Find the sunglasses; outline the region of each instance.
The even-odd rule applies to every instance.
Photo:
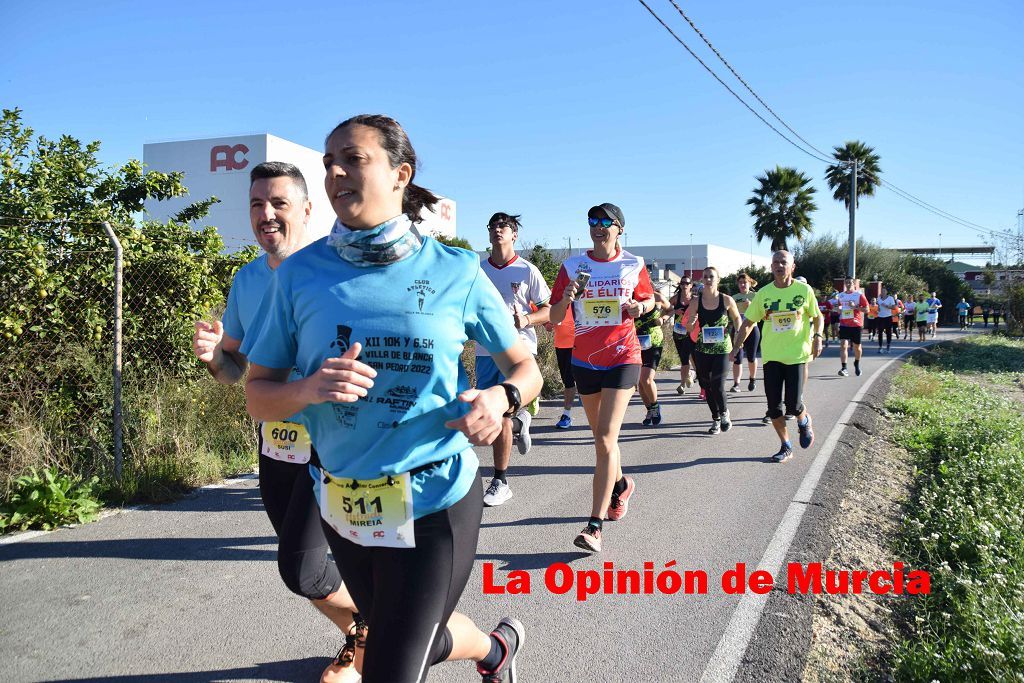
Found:
[[[510,223],[504,222],[491,225],[488,225],[488,231],[495,232],[501,229],[507,229],[514,230],[514,225]]]
[[[606,217],[600,218],[592,217],[588,217],[588,222],[591,227],[595,227],[599,226],[604,228],[608,228],[615,224],[614,220]]]

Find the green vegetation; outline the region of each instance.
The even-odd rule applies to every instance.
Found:
[[[832,156],[839,162],[857,162],[857,207],[862,196],[873,196],[881,173],[879,164],[880,158],[871,147],[859,141],[848,141],[841,147],[835,147]],[[850,205],[850,178],[851,168],[845,163],[835,163],[826,170],[826,180],[835,200],[844,204],[848,209]]]
[[[893,295],[928,294],[934,290],[945,305],[940,314],[942,319],[953,321],[956,315],[954,304],[964,297],[973,303],[973,293],[969,286],[937,259],[905,254],[857,239],[857,274],[863,284],[879,278]],[[840,241],[833,235],[823,235],[803,242],[794,251],[796,273],[805,277],[810,285],[820,292],[833,291],[833,278],[846,273],[848,253],[846,240]]]
[[[987,681],[1024,679],[1024,416],[1021,409],[1021,369],[1024,365],[1024,344],[997,335],[972,339],[922,355],[926,367],[909,365],[898,374],[886,408],[900,416],[895,438],[915,458],[916,478],[898,549],[909,564],[931,572],[932,593],[907,602],[904,640],[895,647],[893,673],[897,680]]]
[[[6,503],[0,507],[0,532],[12,531],[33,528],[51,529],[63,524],[88,522],[95,517],[101,505],[94,491],[99,481],[96,476],[85,482],[81,477],[62,475],[54,468],[48,468],[41,471],[31,468],[29,473],[16,478],[13,483],[12,491]]]
[[[147,172],[136,159],[111,168],[99,164],[99,142],[84,144],[68,135],[52,141],[23,125],[20,110],[4,110],[0,122],[0,237],[5,245],[0,257],[0,444],[0,505],[11,506],[34,471],[52,472],[55,482],[99,480],[96,490],[108,501],[158,500],[183,487],[204,483],[240,468],[238,453],[254,444],[252,425],[244,419],[240,389],[227,401],[191,354],[193,321],[211,316],[222,306],[234,272],[258,252],[253,248],[226,257],[216,229],[191,225],[204,217],[216,197],[192,203],[167,222],[137,220],[147,199],[166,199],[188,195],[181,173]],[[112,376],[114,251],[101,224],[109,221],[123,246],[123,297],[124,477],[120,483],[113,479]],[[61,507],[60,485],[25,494]],[[175,391],[197,398],[160,412],[158,403],[170,401]],[[36,525],[62,523],[42,515],[33,518]]]

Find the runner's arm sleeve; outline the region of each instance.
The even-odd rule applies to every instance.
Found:
[[[292,368],[295,364],[297,349],[296,330],[290,293],[279,277],[279,270],[275,272],[250,325],[250,332],[244,338],[241,349],[250,362],[269,368]]]
[[[237,340],[242,340],[246,334],[241,322],[239,313],[238,290],[235,285],[238,279],[237,273],[232,282],[232,286],[229,292],[226,306],[222,320],[225,334]]]
[[[755,323],[764,319],[764,307],[763,302],[764,298],[762,294],[764,290],[758,290],[750,302],[744,315],[745,318]]]
[[[553,287],[550,299],[552,310],[549,318],[552,323],[559,324],[565,319],[565,314],[561,317],[557,317],[555,308],[563,299],[565,290],[570,282],[564,263],[560,268]],[[569,310],[567,305],[566,310]]]
[[[641,260],[641,268],[638,280],[638,284],[634,290],[632,299],[635,301],[645,301],[653,298],[654,289],[648,272]]]
[[[508,309],[495,287],[487,277],[482,275],[482,270],[478,267],[465,302],[463,313],[465,332],[468,338],[474,340],[493,354],[508,350],[519,338],[518,332],[515,328],[508,313]]]
[[[538,308],[550,302],[551,298],[551,291],[538,268],[531,264],[530,274],[531,278],[529,296],[531,302]]]

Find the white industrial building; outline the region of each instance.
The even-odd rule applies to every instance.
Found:
[[[312,213],[309,226],[314,239],[327,235],[336,217],[324,192],[325,171],[321,152],[269,134],[256,134],[144,144],[143,161],[148,169],[165,172],[182,171],[190,196],[161,201],[147,199],[144,209],[151,218],[166,221],[190,203],[213,196],[219,199],[203,223],[217,228],[229,252],[255,242],[250,223],[248,203],[249,173],[254,166],[266,161],[283,161],[297,166],[305,177],[312,205]],[[424,232],[452,237],[456,236],[456,203],[445,197],[434,212],[427,212],[420,227]]]
[[[653,279],[661,280],[675,280],[687,273],[694,281],[699,279],[704,268],[714,266],[724,276],[751,265],[770,269],[771,261],[770,256],[763,256],[712,244],[693,244],[691,245],[627,246],[626,250],[643,258],[650,268]]]

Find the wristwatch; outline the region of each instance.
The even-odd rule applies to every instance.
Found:
[[[521,407],[521,395],[517,387],[509,383],[501,383],[500,386],[504,388],[509,404],[509,408],[503,415],[503,417],[511,417],[518,413]]]

